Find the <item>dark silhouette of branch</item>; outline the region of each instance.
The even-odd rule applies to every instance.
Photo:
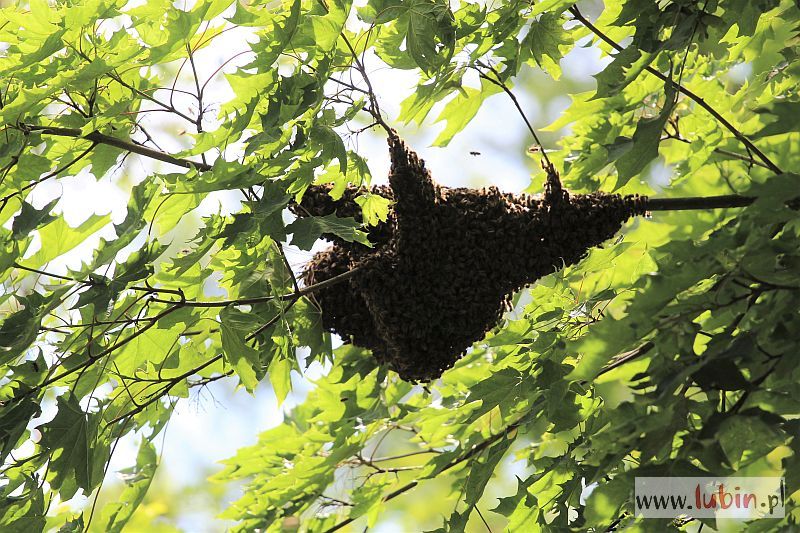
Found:
[[[646,205],[647,210],[652,211],[704,210],[722,208],[745,207],[751,205],[757,198],[733,194],[729,195],[725,195],[702,197],[655,198],[648,198]]]

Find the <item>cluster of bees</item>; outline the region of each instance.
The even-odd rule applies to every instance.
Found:
[[[304,271],[304,281],[308,286],[356,268],[360,271],[347,281],[313,293],[322,310],[324,328],[339,334],[343,340],[371,350],[378,362],[396,371],[403,379],[416,382],[436,379],[459,359],[469,347],[495,326],[509,307],[513,292],[548,274],[579,261],[589,249],[612,237],[629,217],[646,212],[646,197],[598,193],[572,196],[562,189],[553,169],[544,196],[504,194],[494,187],[486,189],[450,188],[435,185],[423,161],[396,136],[389,139],[391,159],[390,186],[373,187],[372,191],[395,202],[388,220],[369,230],[373,249],[328,235],[334,246],[315,255]],[[349,188],[338,201],[331,198],[329,186],[312,186],[291,210],[299,216],[334,214],[359,219],[362,213],[354,200],[360,191]]]

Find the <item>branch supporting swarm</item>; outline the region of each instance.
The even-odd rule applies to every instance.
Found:
[[[305,284],[320,287],[315,296],[322,309],[324,326],[355,345],[370,349],[379,364],[387,365],[408,381],[430,381],[454,364],[472,344],[496,326],[509,306],[514,292],[544,276],[580,261],[591,247],[597,246],[615,235],[630,217],[656,211],[742,207],[751,204],[755,198],[735,195],[662,199],[604,193],[572,194],[563,189],[554,166],[545,164],[547,175],[544,196],[504,194],[494,187],[480,190],[442,187],[434,183],[424,163],[392,130],[388,139],[391,160],[390,185],[373,187],[372,192],[395,202],[387,221],[369,229],[369,237],[375,248],[345,241],[333,235],[324,235],[334,246],[315,255],[302,274]],[[361,218],[361,208],[355,201],[361,191],[349,187],[337,201],[330,196],[331,185],[313,185],[305,192],[300,203],[290,207],[297,216],[336,216]],[[354,271],[358,272],[344,283],[325,288],[320,285]]]
[[[493,187],[482,190],[440,187],[434,183],[423,161],[396,136],[388,137],[392,164],[389,179],[391,187],[374,188],[373,192],[394,200],[394,209],[388,220],[370,231],[374,249],[332,237],[333,247],[316,255],[306,268],[304,282],[315,285],[356,268],[360,271],[347,282],[315,293],[322,310],[324,326],[356,345],[371,349],[378,362],[389,366],[408,381],[427,381],[438,377],[501,320],[514,292],[539,278],[580,260],[589,249],[612,237],[631,216],[644,214],[647,206],[645,197],[598,193],[571,196],[561,185],[555,170],[550,166],[544,197],[503,193]],[[340,216],[361,216],[352,189],[339,201],[331,200],[327,186],[313,186],[294,209],[299,216],[336,214]]]

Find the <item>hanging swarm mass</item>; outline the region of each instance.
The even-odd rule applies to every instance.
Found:
[[[465,350],[497,324],[516,290],[550,273],[579,261],[593,247],[612,237],[631,216],[646,212],[646,197],[598,193],[573,196],[562,190],[555,171],[551,171],[544,197],[503,193],[494,187],[480,190],[435,186],[423,161],[398,138],[389,138],[391,160],[390,187],[376,187],[371,191],[393,200],[395,205],[387,221],[369,230],[373,249],[326,235],[334,243],[331,248],[316,255],[305,268],[304,281],[309,286],[356,268],[360,270],[349,280],[314,293],[322,310],[324,327],[339,334],[345,341],[371,350],[379,362],[392,368],[406,381],[427,381],[438,377],[464,354]],[[292,209],[299,217],[331,215],[361,218],[360,208],[354,200],[360,191],[348,189],[338,201],[329,197],[330,186],[312,186]]]

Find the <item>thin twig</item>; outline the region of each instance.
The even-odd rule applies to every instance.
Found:
[[[481,520],[489,533],[492,533],[492,530],[488,523],[481,512],[477,505],[475,505],[474,509],[475,509]]]
[[[195,64],[193,51],[189,43],[187,42],[186,47],[189,61],[195,83],[196,90],[197,92],[196,97],[198,105],[198,111],[195,125],[198,135],[204,133],[203,124],[203,117],[204,113],[203,102],[203,91],[201,88],[199,78]],[[202,163],[207,164],[205,153],[201,153]]]
[[[740,160],[756,166],[771,170],[770,167],[761,161],[755,160],[750,156],[720,148],[714,148],[713,153],[728,157],[734,159]],[[692,141],[678,135],[667,132],[665,136],[661,138],[661,141],[670,140],[675,140],[687,144],[691,144]]]
[[[22,193],[51,178],[54,177],[68,169],[87,156],[88,156],[98,143],[99,142],[93,141],[91,145],[85,150],[70,161],[42,177],[33,181],[16,191],[0,199],[0,212],[4,209],[10,199],[16,196],[21,196]]]
[[[91,280],[85,281],[79,280],[74,278],[49,272],[42,270],[25,266],[17,262],[13,262],[13,266],[18,269],[23,270],[45,276],[86,285],[92,285],[95,283]]]
[[[359,273],[360,269],[357,267],[346,272],[314,284],[303,288],[295,292],[283,295],[235,299],[214,301],[173,301],[155,298],[150,301],[158,303],[177,305],[184,307],[225,307],[231,305],[249,305],[263,303],[276,300],[286,301],[290,301],[337,284],[347,280]]]
[[[368,95],[370,102],[371,114],[376,122],[385,130],[390,137],[396,137],[397,133],[383,119],[377,98],[365,67],[359,58],[357,53],[347,37],[342,32],[341,37],[350,51],[353,57],[355,67],[358,71],[366,84],[368,88]]]
[[[503,82],[501,77],[495,68],[480,61],[476,61],[478,65],[488,70],[496,76],[496,80],[480,70],[476,69],[480,77],[501,88],[509,97],[512,101],[533,137],[542,154],[542,156],[548,168],[554,168],[547,155],[545,148],[523,110],[517,98],[507,85]]]

